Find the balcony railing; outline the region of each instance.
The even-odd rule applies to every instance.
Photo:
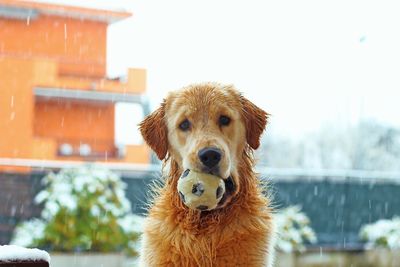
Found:
[[[79,157],[84,158],[90,160],[114,158],[120,158],[124,156],[122,148],[117,148],[113,143],[113,141],[107,140],[85,139],[60,139],[56,141],[57,145],[57,156],[62,157]]]

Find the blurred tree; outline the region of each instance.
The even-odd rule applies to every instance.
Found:
[[[259,164],[280,168],[345,169],[376,170],[389,171],[400,171],[400,130],[393,127],[369,120],[367,121],[361,121],[358,125],[348,128],[341,128],[330,125],[322,128],[318,132],[307,135],[297,141],[271,135],[264,139],[259,154]]]

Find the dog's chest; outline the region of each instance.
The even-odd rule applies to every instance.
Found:
[[[161,257],[162,266],[262,266],[255,263],[262,262],[265,257],[265,251],[267,235],[266,231],[261,231],[253,235],[255,230],[244,229],[242,223],[238,223],[239,220],[233,221],[229,224],[218,226],[213,231],[203,232],[191,232],[178,222],[165,221],[152,219],[151,226],[152,232],[145,231],[146,238],[151,240],[152,250],[157,252]],[[246,257],[245,254],[253,255],[251,259]],[[260,257],[253,257],[258,253]],[[250,264],[253,260],[255,264]],[[258,228],[260,231],[263,227]]]

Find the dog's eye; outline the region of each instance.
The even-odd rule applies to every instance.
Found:
[[[179,124],[179,128],[183,131],[185,131],[189,130],[189,129],[191,125],[189,121],[189,120],[186,119]]]
[[[220,126],[226,126],[230,124],[231,120],[229,117],[222,115],[219,118],[219,122]]]

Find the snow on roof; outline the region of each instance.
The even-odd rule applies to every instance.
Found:
[[[43,261],[50,262],[50,255],[45,251],[37,249],[36,248],[30,249],[14,245],[7,245],[1,246],[0,244],[0,262],[3,261],[24,261],[28,260],[33,261]]]

